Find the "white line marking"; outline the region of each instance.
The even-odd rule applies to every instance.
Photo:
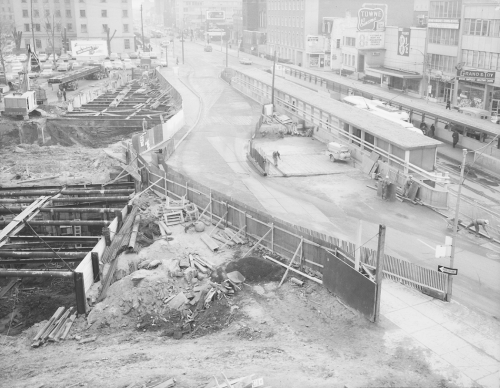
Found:
[[[433,251],[435,251],[435,247],[433,247],[419,239],[417,239],[417,240],[428,247]]]

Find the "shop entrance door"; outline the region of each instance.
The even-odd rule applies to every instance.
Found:
[[[449,83],[446,83],[445,86],[444,97],[444,101],[452,100],[453,92],[453,85]]]
[[[403,80],[404,79],[391,76],[389,86],[394,89],[401,90],[403,90]]]
[[[492,99],[491,106],[491,116],[500,116],[500,99]]]

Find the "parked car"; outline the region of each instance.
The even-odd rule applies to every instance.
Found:
[[[252,63],[251,59],[247,57],[244,57],[239,60],[240,64],[249,65],[253,64]]]
[[[114,52],[110,54],[109,59],[112,61],[118,60],[119,58],[117,53]]]
[[[71,68],[72,70],[79,69],[83,67],[82,63],[75,61],[71,63]]]
[[[71,56],[70,55],[66,53],[67,54],[61,54],[58,59],[58,60],[66,62],[70,60],[71,58]]]
[[[29,71],[28,76],[30,79],[35,79],[39,77],[40,75],[40,73],[36,72],[30,72]]]
[[[207,52],[212,52],[213,50],[211,45],[207,45],[204,47],[204,51]]]
[[[128,59],[130,58],[128,53],[120,53],[120,58],[123,62],[124,59]]]
[[[62,62],[57,65],[57,71],[62,72],[68,71],[72,69],[71,68],[70,63],[66,62]]]
[[[107,60],[105,62],[104,60],[103,66],[104,68],[109,70],[113,69],[113,63],[112,65],[111,61]]]
[[[351,159],[351,156],[349,148],[345,145],[334,142],[330,142],[327,146],[327,152],[329,156],[330,161],[334,162],[338,160],[343,161],[347,161]]]
[[[158,57],[158,53],[156,52],[150,52],[150,58],[153,59],[157,59]]]
[[[125,58],[122,62],[123,62],[123,65],[124,69],[128,70],[136,67],[136,66],[133,61],[129,58]]]
[[[118,70],[123,70],[124,68],[123,64],[121,60],[115,60],[112,65],[113,67],[113,69]]]
[[[129,58],[132,59],[137,59],[138,57],[137,53],[133,52],[129,52],[131,53],[128,53]]]
[[[43,78],[49,78],[53,76],[54,72],[51,67],[49,68],[44,68],[40,74],[40,77]]]
[[[47,54],[43,53],[40,53],[38,56],[39,60],[42,62],[43,62],[47,61],[48,57]]]
[[[79,85],[78,82],[79,81],[71,81],[63,84],[62,87],[63,87],[68,91],[72,91],[77,90]]]
[[[168,65],[166,58],[162,59],[160,59],[160,66],[165,67],[169,66]]]

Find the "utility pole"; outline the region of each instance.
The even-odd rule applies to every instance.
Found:
[[[168,67],[168,50],[169,44],[167,44],[166,48],[165,46],[166,61],[166,67]]]
[[[226,69],[228,66],[228,38],[226,35]]]
[[[145,41],[143,25],[143,7],[141,3],[141,21],[142,39],[142,49],[144,53],[145,51]]]
[[[33,14],[33,0],[31,0],[31,25],[32,35],[33,43],[32,48],[33,46],[33,52],[37,53],[36,52],[36,44],[34,31]]]
[[[183,27],[182,32],[181,38],[182,48],[182,64],[184,64],[184,29]]]
[[[236,31],[236,35],[237,51],[237,56],[239,59],[240,45],[238,37],[238,31]]]
[[[385,225],[379,225],[379,229],[378,244],[376,260],[376,272],[375,276],[376,290],[376,302],[374,316],[374,322],[377,322],[379,320],[380,310],[380,302],[382,285],[383,275],[384,259],[384,255],[385,239],[386,229]]]
[[[271,102],[273,106],[273,112],[274,110],[274,104],[275,86],[275,76],[276,58],[276,49],[274,49],[274,53],[273,68],[272,86],[272,91]]]
[[[461,196],[461,191],[463,183],[464,177],[464,173],[466,161],[467,150],[463,148],[463,157],[462,161],[460,178],[457,195],[454,220],[453,224],[452,241],[450,257],[450,268],[454,268],[454,262],[456,241],[459,213],[460,200]],[[447,301],[450,302],[452,295],[452,291],[453,275],[449,274],[448,273],[447,295]]]

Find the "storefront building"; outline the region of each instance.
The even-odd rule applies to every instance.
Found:
[[[456,105],[461,106],[469,106],[487,110],[494,116],[500,116],[500,8],[497,2],[491,0],[478,3],[463,2],[461,24],[461,46],[456,85]]]

